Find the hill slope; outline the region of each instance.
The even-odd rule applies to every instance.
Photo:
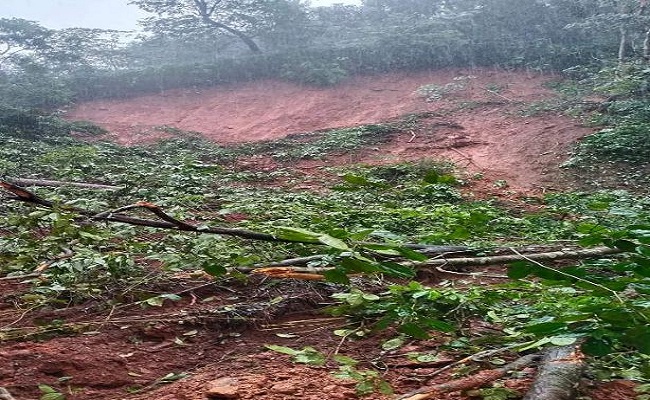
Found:
[[[591,131],[577,121],[563,116],[524,112],[554,100],[554,93],[542,85],[553,77],[532,74],[486,70],[466,71],[437,71],[414,74],[389,74],[354,78],[335,88],[314,88],[273,81],[262,81],[233,86],[165,91],[158,94],[123,100],[106,100],[83,103],[68,113],[68,118],[91,120],[111,131],[110,139],[126,145],[150,142],[169,135],[156,127],[166,126],[200,133],[220,144],[229,144],[277,139],[296,133],[382,122],[413,113],[428,113],[428,117],[379,150],[358,155],[354,161],[375,163],[441,157],[448,158],[489,179],[506,181],[513,191],[537,192],[556,185],[559,164],[567,158],[573,143]],[[427,84],[433,98],[427,99],[416,92]]]

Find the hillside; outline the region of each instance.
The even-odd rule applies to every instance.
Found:
[[[339,86],[331,88],[316,88],[275,81],[263,81],[234,86],[164,91],[158,94],[123,100],[108,100],[83,103],[67,112],[67,118],[94,121],[110,131],[109,139],[124,145],[152,142],[171,135],[155,128],[163,126],[198,132],[211,140],[224,145],[278,139],[292,134],[390,121],[408,114],[425,114],[429,116],[390,142],[376,149],[363,151],[354,156],[354,162],[385,163],[431,158],[450,159],[474,173],[482,173],[489,181],[506,181],[512,190],[538,194],[546,190],[560,187],[557,181],[559,164],[566,160],[576,141],[593,130],[582,126],[578,120],[559,115],[550,116],[534,110],[555,99],[556,95],[542,85],[554,78],[533,73],[486,70],[454,70],[407,74],[389,74],[354,78]],[[416,93],[419,87],[434,84],[444,92],[438,100],[429,101]],[[324,160],[323,165],[342,162],[334,160]],[[459,82],[463,82],[463,88],[453,87]],[[314,162],[301,164],[313,168]]]

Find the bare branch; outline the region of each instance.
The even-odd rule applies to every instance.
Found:
[[[26,178],[7,178],[17,185],[26,186],[62,187],[65,186],[102,190],[120,190],[126,187],[120,186],[88,183],[82,182],[69,182],[53,180],[32,179]]]

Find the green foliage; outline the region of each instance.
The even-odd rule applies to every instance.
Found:
[[[332,296],[341,301],[342,305],[329,309],[334,316],[349,315],[372,323],[362,324],[368,327],[373,331],[380,331],[394,324],[400,332],[418,339],[427,339],[431,331],[454,332],[458,327],[456,323],[466,316],[484,308],[488,304],[480,304],[472,292],[464,293],[451,289],[442,289],[438,290],[425,287],[418,282],[412,282],[407,285],[394,285],[389,287],[389,291],[380,296],[364,293],[357,289],[353,289],[348,293],[339,293]]]
[[[59,137],[64,137],[73,132],[83,134],[100,134],[105,133],[105,130],[89,122],[81,121],[73,122],[69,122],[53,115],[33,109],[27,110],[28,109],[8,108],[0,107],[0,131],[5,133],[8,136],[33,140],[55,140]]]
[[[362,166],[330,171],[334,189],[323,193],[290,190],[282,187],[258,187],[254,177],[232,170],[232,159],[240,155],[271,154],[281,159],[319,157],[331,152],[337,153],[380,140],[393,131],[385,126],[368,126],[320,133],[311,137],[307,135],[251,146],[223,148],[179,131],[176,139],[161,141],[158,145],[126,148],[103,142],[85,143],[58,131],[37,140],[1,132],[0,161],[3,175],[10,176],[104,183],[125,187],[117,192],[100,192],[66,187],[38,190],[43,196],[60,203],[60,208],[52,212],[34,211],[25,205],[9,202],[1,204],[0,224],[12,234],[0,237],[1,273],[30,272],[46,260],[56,260],[43,274],[46,279],[34,281],[40,295],[76,301],[101,295],[103,285],[119,288],[121,280],[139,276],[147,262],[160,261],[166,270],[204,270],[216,276],[222,275],[231,267],[251,265],[292,256],[313,254],[317,243],[326,244],[328,256],[320,265],[335,267],[328,275],[330,279],[346,283],[348,273],[381,273],[409,278],[414,271],[391,262],[373,260],[377,253],[398,254],[421,262],[423,256],[398,246],[403,241],[430,243],[487,242],[504,239],[517,232],[517,241],[572,237],[574,228],[549,213],[545,215],[516,216],[487,202],[465,202],[455,186],[463,183],[453,176],[453,166],[430,162],[370,167]],[[236,239],[211,235],[161,234],[151,241],[148,229],[84,223],[84,219],[64,209],[67,204],[101,212],[143,199],[159,204],[177,218],[191,218],[199,224],[225,224],[315,242],[311,245],[260,243],[253,248]],[[281,169],[263,177],[264,181],[277,177],[281,182],[299,184],[300,177]],[[377,243],[370,247],[351,244],[368,239]],[[72,250],[73,256],[56,259],[66,249]],[[243,216],[228,223],[228,215]]]
[[[582,140],[577,147],[574,155],[564,166],[574,168],[578,174],[588,177],[593,185],[608,187],[616,185],[630,187],[641,192],[647,189],[650,154],[650,145],[648,145],[648,118],[650,114],[649,82],[650,72],[645,62],[632,62],[613,66],[607,66],[596,72],[589,70],[580,72],[578,84],[582,89],[584,95],[593,94],[608,97],[600,106],[591,119],[593,124],[600,125],[602,129]]]
[[[604,129],[587,137],[580,143],[579,150],[584,158],[586,154],[597,159],[601,159],[631,163],[635,163],[646,164],[650,157],[650,124],[646,123],[636,123],[632,124],[621,124],[616,127]]]
[[[339,371],[333,374],[336,378],[343,379],[350,379],[356,381],[355,392],[360,396],[364,396],[376,393],[380,393],[384,395],[393,395],[393,390],[389,383],[383,379],[378,371],[371,369],[359,369],[357,366],[360,362],[351,358],[335,354],[334,359],[339,364]]]
[[[384,142],[390,139],[397,131],[395,127],[388,125],[363,125],[358,127],[330,130],[320,133],[312,133],[296,134],[275,140],[241,145],[232,149],[232,155],[243,155],[266,154],[277,160],[284,161],[303,159],[318,159],[330,154],[343,154],[352,150],[367,146]]]
[[[284,354],[291,355],[294,362],[317,366],[321,366],[325,364],[326,360],[326,356],[315,349],[311,347],[306,347],[300,350],[295,350],[291,348],[283,346],[268,344],[270,345],[264,345],[267,349]]]
[[[333,86],[342,82],[348,75],[347,71],[336,62],[328,63],[315,63],[308,60],[297,65],[293,63],[289,65],[285,65],[285,69],[282,73],[282,77],[290,81],[308,85],[323,87],[329,86]]]
[[[43,384],[39,384],[38,387],[42,394],[40,398],[40,400],[64,400],[66,399],[65,395],[64,395],[55,389],[50,386]]]
[[[633,353],[624,363],[620,357],[599,365],[599,373],[604,374],[607,370],[612,376],[650,379],[650,332],[647,328],[650,316],[650,220],[647,213],[636,223],[616,229],[586,223],[577,228],[583,235],[580,242],[585,245],[604,244],[628,252],[624,258],[607,257],[558,268],[530,262],[515,262],[511,266],[507,275],[515,281],[504,285],[464,289],[423,287],[420,283],[412,282],[406,285],[394,285],[380,295],[365,293],[357,289],[333,295],[341,303],[329,310],[336,316],[345,315],[360,323],[359,327],[345,332],[346,337],[363,328],[362,336],[370,331],[381,331],[392,325],[401,333],[420,339],[427,339],[432,332],[439,331],[451,334],[450,341],[461,336],[460,327],[473,319],[483,319],[500,327],[503,335],[491,339],[513,345],[522,351],[547,345],[564,345],[581,342],[583,351],[594,357]],[[534,275],[536,280],[521,280]],[[636,376],[630,372],[622,373],[630,369],[636,371]]]

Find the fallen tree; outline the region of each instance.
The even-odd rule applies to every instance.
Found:
[[[160,207],[152,203],[141,201],[120,208],[99,213],[92,211],[65,205],[58,207],[62,210],[76,213],[95,221],[108,221],[155,228],[210,234],[228,235],[252,240],[319,245],[327,244],[314,239],[307,240],[280,237],[275,235],[242,229],[207,226],[198,226],[181,221],[164,212]],[[622,253],[620,249],[601,246],[588,249],[562,249],[554,251],[522,254],[515,249],[507,248],[516,254],[473,257],[449,257],[466,253],[472,249],[462,246],[437,246],[413,244],[406,244],[401,246],[429,253],[437,253],[437,255],[425,261],[404,261],[399,264],[403,266],[414,268],[452,266],[456,267],[479,266],[510,263],[516,261],[527,261],[536,262],[548,260],[584,259]],[[284,260],[276,263],[237,268],[241,272],[251,272],[263,267],[282,267],[281,273],[277,274],[270,268],[264,268],[269,275],[292,277],[286,273],[323,273],[333,268],[327,267],[314,268],[310,267],[294,267],[323,259],[326,255],[316,255],[307,257]],[[0,178],[0,187],[14,195],[11,199],[52,209],[57,207],[53,202],[46,200],[29,191],[6,180]],[[143,209],[157,216],[160,220],[145,219],[124,214],[135,209]],[[353,242],[354,245],[365,246],[367,242]],[[374,252],[370,248],[369,253]]]
[[[58,187],[66,187],[64,186],[100,190],[116,191],[125,189],[125,186],[119,186],[100,184],[81,182],[72,182],[40,179],[20,178],[9,178],[10,181],[17,185],[26,186]]]

